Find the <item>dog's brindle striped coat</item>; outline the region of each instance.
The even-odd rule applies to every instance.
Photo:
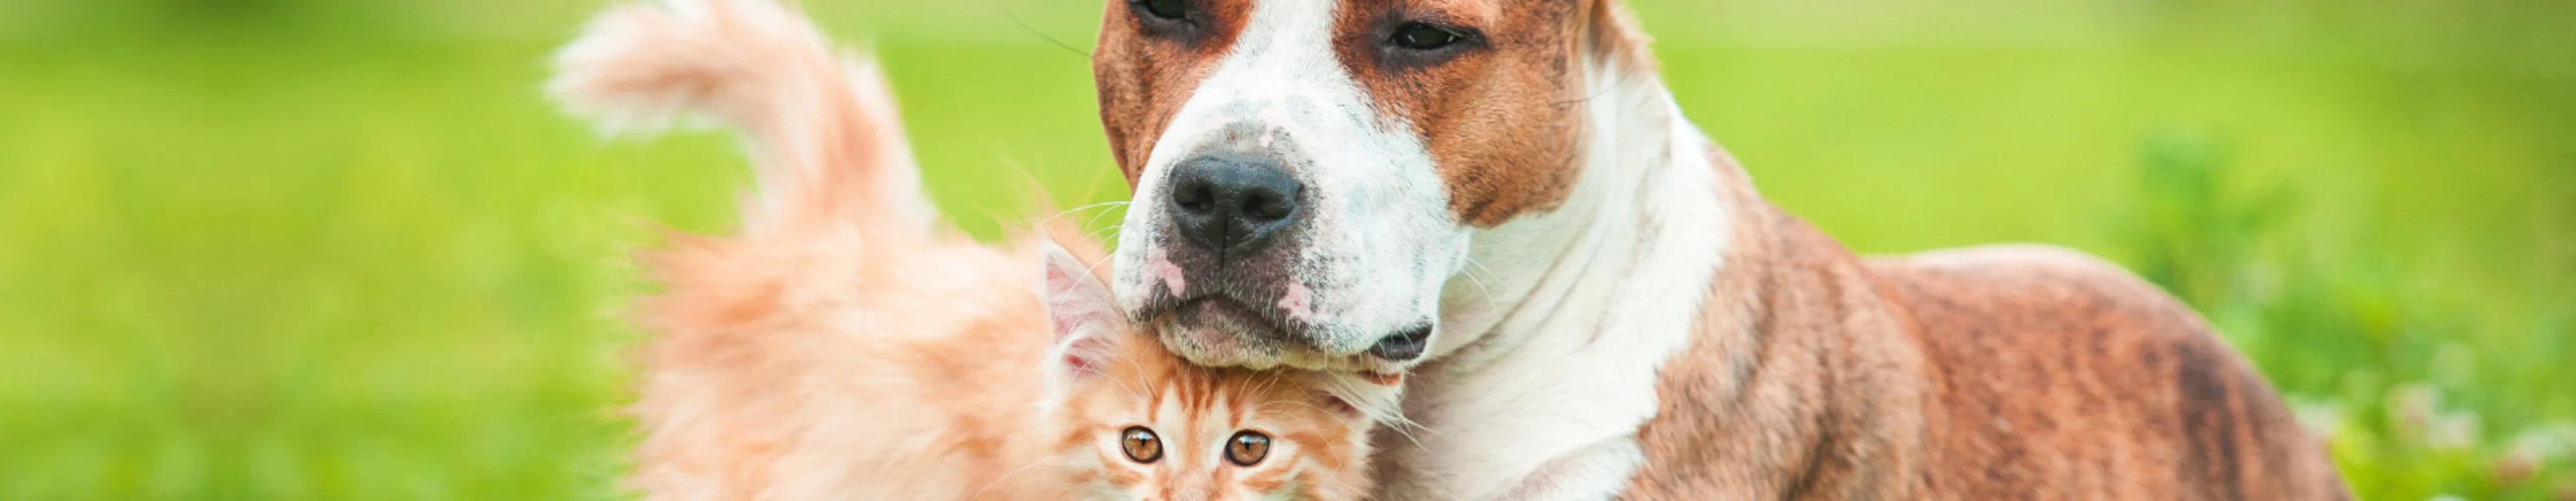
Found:
[[[1865,260],[1759,197],[1739,166],[1683,118],[1657,78],[1642,35],[1611,0],[1109,0],[1094,61],[1103,119],[1114,156],[1137,191],[1122,231],[1116,286],[1131,317],[1166,322],[1164,345],[1202,364],[1410,372],[1404,411],[1419,425],[1379,439],[1381,499],[2335,499],[2348,497],[2322,449],[2298,425],[2267,383],[2183,304],[2117,268],[2071,251],[2037,247],[1994,247]],[[1211,159],[1274,170],[1299,204],[1273,246],[1213,247],[1175,216],[1192,201],[1178,172]],[[1428,324],[1427,350],[1385,349],[1418,339]]]
[[[2305,434],[2265,380],[2218,339],[2194,313],[2148,283],[2084,255],[2043,247],[1998,247],[1896,258],[1857,258],[1832,239],[1756,197],[1731,162],[1715,166],[1735,178],[1724,197],[1744,211],[1728,260],[1701,318],[1698,340],[1661,373],[1661,413],[1639,431],[1647,457],[1625,499],[1710,499],[1713,492],[1751,499],[2339,499],[2349,497],[2319,445]]]

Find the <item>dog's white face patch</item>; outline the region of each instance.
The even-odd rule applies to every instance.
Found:
[[[1730,233],[1698,132],[1680,118],[1656,78],[1642,37],[1609,0],[1159,0],[1111,3],[1094,61],[1105,132],[1137,195],[1123,229],[1116,287],[1130,316],[1163,324],[1164,344],[1200,363],[1260,368],[1281,364],[1407,376],[1404,417],[1434,432],[1379,439],[1379,497],[1386,499],[1574,499],[1613,496],[1641,461],[1631,437],[1656,411],[1656,370],[1686,341]],[[1263,214],[1233,226],[1209,226],[1205,214]],[[1270,202],[1295,199],[1296,211]]]
[[[1256,1],[1232,45],[1171,118],[1137,176],[1136,196],[1122,231],[1116,285],[1130,312],[1145,312],[1217,293],[1209,283],[1234,282],[1240,308],[1271,310],[1254,315],[1287,323],[1278,332],[1206,335],[1198,330],[1224,327],[1221,322],[1186,322],[1164,331],[1172,347],[1201,364],[1254,366],[1357,367],[1356,357],[1386,335],[1434,323],[1441,284],[1461,266],[1469,231],[1452,216],[1443,182],[1415,133],[1379,111],[1333,52],[1336,1]],[[1298,202],[1304,218],[1277,243],[1277,260],[1227,256],[1184,263],[1197,266],[1276,267],[1272,270],[1189,269],[1185,279],[1174,255],[1196,251],[1173,222],[1172,172],[1179,163],[1213,151],[1246,152],[1269,160],[1303,187]]]
[[[1556,208],[1577,178],[1582,94],[1574,56],[1586,42],[1579,34],[1602,0],[1576,0],[1507,4],[1498,0],[1169,0],[1110,3],[1094,62],[1104,125],[1118,162],[1136,189],[1121,235],[1116,286],[1130,316],[1163,324],[1167,345],[1199,363],[1260,368],[1283,364],[1309,368],[1388,369],[1416,364],[1439,339],[1441,291],[1467,267],[1472,233]]]

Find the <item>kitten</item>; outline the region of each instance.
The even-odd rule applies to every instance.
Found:
[[[765,1],[714,0],[617,7],[604,13],[561,53],[549,90],[568,106],[614,125],[650,124],[683,112],[701,113],[741,130],[758,162],[761,192],[747,201],[743,234],[728,239],[673,235],[673,248],[647,256],[647,266],[666,291],[638,303],[638,322],[655,334],[634,353],[643,368],[636,413],[642,433],[632,483],[651,499],[1356,499],[1367,494],[1368,429],[1395,404],[1391,378],[1281,370],[1260,372],[1196,367],[1171,354],[1119,313],[1094,264],[1106,261],[1097,245],[1058,223],[1000,248],[978,245],[942,227],[926,202],[884,83],[868,61],[841,61],[800,14]]]
[[[1067,253],[1049,253],[1049,309],[1055,312],[1060,337],[1068,324],[1076,330],[1059,351],[1057,400],[1043,426],[1057,426],[1045,454],[1053,454],[1063,477],[1039,482],[1036,491],[1062,485],[1080,485],[1098,499],[1360,499],[1367,491],[1368,418],[1337,394],[1323,390],[1347,383],[1326,373],[1206,368],[1192,365],[1163,348],[1152,333],[1134,330],[1116,312],[1106,285]]]

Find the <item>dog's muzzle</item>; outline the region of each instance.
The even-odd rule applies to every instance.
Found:
[[[1434,329],[1430,318],[1386,322],[1380,304],[1360,312],[1350,311],[1356,299],[1385,289],[1379,279],[1413,283],[1418,278],[1358,276],[1349,256],[1355,252],[1388,252],[1323,224],[1336,219],[1326,209],[1350,210],[1348,200],[1327,199],[1315,176],[1323,174],[1289,133],[1257,122],[1233,125],[1159,172],[1151,191],[1138,193],[1141,219],[1133,235],[1146,235],[1136,253],[1142,286],[1130,292],[1131,316],[1165,324],[1168,345],[1201,364],[1259,366],[1286,364],[1307,367],[1413,362],[1426,355]],[[1393,217],[1350,212],[1340,218]]]
[[[1186,287],[1158,287],[1149,292],[1144,313],[1149,318],[1167,312],[1184,330],[1215,330],[1217,336],[1252,342],[1289,345],[1314,351],[1333,351],[1313,334],[1317,327],[1311,315],[1301,315],[1296,300],[1285,300],[1304,293],[1294,270],[1309,211],[1305,185],[1292,175],[1285,162],[1264,153],[1218,149],[1193,155],[1174,164],[1162,193],[1142,195],[1164,197],[1161,214],[1153,220],[1164,265],[1176,270]]]

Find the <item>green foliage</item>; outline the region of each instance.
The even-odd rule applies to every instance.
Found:
[[[617,312],[643,285],[627,254],[655,243],[648,220],[704,233],[728,229],[745,169],[729,139],[695,132],[649,143],[605,140],[554,112],[537,91],[547,51],[570,37],[596,0],[25,0],[0,3],[0,499],[617,499],[629,433],[618,409],[630,379],[618,351],[636,337]],[[1695,121],[1745,161],[1766,194],[1863,252],[1890,252],[1994,241],[2050,241],[2115,257],[2202,308],[2332,442],[2346,474],[2365,498],[2546,499],[2576,490],[2576,391],[2576,293],[2576,80],[2571,2],[2433,2],[2394,7],[2325,0],[2247,3],[2023,0],[1871,0],[1863,6],[1732,0],[1636,0],[1680,101]],[[892,76],[938,204],[981,236],[1026,212],[1030,177],[1066,208],[1125,196],[1100,136],[1084,49],[1097,22],[1097,2],[1006,0],[963,2],[805,1],[835,33],[871,35]]]
[[[2224,148],[2199,135],[2169,130],[2148,137],[2140,170],[2141,214],[2130,222],[2134,270],[2205,311],[2273,381],[2312,429],[2328,438],[2339,467],[2358,491],[2372,498],[2420,499],[2447,494],[2479,499],[2548,499],[2565,491],[2576,473],[2576,399],[2546,374],[2563,357],[2570,332],[2565,310],[2542,312],[2558,318],[2530,326],[2532,333],[2498,333],[2512,324],[2478,320],[2441,298],[2409,293],[2389,277],[2410,268],[2366,247],[2344,259],[2321,258],[2308,240],[2282,238],[2297,206],[2282,187],[2242,196]]]

